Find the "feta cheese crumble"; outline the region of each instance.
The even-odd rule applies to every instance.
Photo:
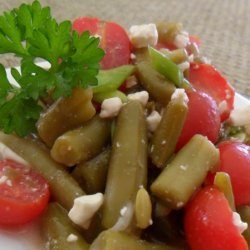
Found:
[[[188,61],[184,61],[186,62],[183,62],[179,64],[178,65],[179,69],[183,72],[188,69],[190,68],[190,63]]]
[[[161,116],[157,111],[152,111],[151,113],[146,119],[148,129],[150,132],[154,132],[157,128],[160,122],[162,117]]]
[[[122,103],[121,99],[118,97],[114,97],[106,99],[102,102],[100,116],[102,118],[111,118],[117,116],[123,104]]]
[[[67,238],[67,242],[74,242],[78,240],[78,239],[77,235],[73,234],[70,234]]]
[[[138,92],[135,93],[131,94],[130,94],[127,96],[128,100],[137,100],[142,103],[143,106],[146,106],[147,103],[149,98],[149,93],[146,91],[142,91]]]
[[[232,110],[232,111],[230,115],[230,121],[232,125],[237,126],[243,126],[250,125],[250,116],[247,114],[250,114],[250,105],[246,105],[246,106]]]
[[[126,81],[126,88],[130,88],[137,85],[138,83],[137,78],[133,75],[129,77],[128,78]]]
[[[186,106],[189,100],[187,95],[184,89],[180,88],[179,88],[175,90],[171,97],[171,100],[180,100],[180,98],[183,102],[184,104],[185,102]]]
[[[74,200],[74,204],[70,211],[68,215],[71,220],[76,224],[80,226],[85,229],[89,229],[88,228],[91,222],[91,220],[94,215],[99,209],[102,206],[104,198],[102,193],[95,193],[97,194],[90,195],[86,195],[79,197]]]
[[[176,47],[182,49],[180,48],[185,48],[190,42],[189,36],[188,32],[184,31],[181,31],[180,33],[176,35],[174,40],[174,44]]]
[[[131,42],[135,48],[141,48],[149,46],[147,45],[154,46],[157,44],[158,38],[158,32],[155,24],[151,23],[150,24],[136,25],[130,27],[128,34]]]
[[[248,228],[248,224],[244,222],[243,223],[240,216],[237,212],[233,212],[233,224],[239,229],[240,233],[242,233]]]

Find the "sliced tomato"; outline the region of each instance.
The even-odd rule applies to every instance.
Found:
[[[208,186],[201,189],[188,204],[185,210],[184,219],[184,227],[187,240],[191,250],[247,250],[248,248],[247,244],[240,231],[233,223],[233,213],[223,193],[213,186]]]
[[[249,146],[239,142],[229,141],[218,144],[218,148],[220,152],[220,163],[217,171],[224,171],[230,175],[235,201],[236,206],[243,205],[250,205],[250,148]]]
[[[73,29],[81,33],[88,30],[91,35],[96,35],[100,36],[100,47],[105,51],[105,55],[102,61],[101,60],[101,65],[103,69],[107,69],[117,67],[126,64],[130,64],[131,46],[130,41],[128,36],[125,30],[119,25],[113,22],[102,21],[96,18],[84,17],[83,18],[79,18],[74,21],[73,25]]]
[[[41,176],[26,166],[11,160],[1,160],[0,163],[0,224],[5,225],[15,225],[22,224],[28,222],[32,220],[42,213],[48,202],[49,198],[49,187],[45,179]]]
[[[73,30],[75,30],[79,32],[80,34],[87,30],[89,31],[92,36],[99,33],[98,32],[99,22],[100,22],[98,18],[90,18],[86,17],[84,18],[80,18],[76,19],[73,23]]]
[[[230,113],[233,108],[235,92],[231,85],[228,82],[212,65],[208,64],[193,63],[190,65],[189,76],[189,80],[193,87],[206,93],[213,97],[217,104],[220,108],[221,121],[224,121],[229,118]]]
[[[177,145],[177,151],[181,148],[196,134],[200,134],[204,136],[207,136],[210,141],[214,143],[218,140],[221,125],[219,111],[215,101],[207,94],[200,91],[195,91],[191,90],[186,92],[189,98],[188,107],[188,111],[186,119],[179,139]]]

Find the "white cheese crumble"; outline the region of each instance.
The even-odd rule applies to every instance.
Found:
[[[152,111],[150,115],[148,116],[147,116],[146,120],[148,129],[150,132],[154,132],[157,128],[160,122],[162,117],[161,116],[157,111]]]
[[[231,114],[230,115],[230,121],[232,125],[237,126],[245,126],[250,125],[250,118],[249,113],[250,115],[250,105],[246,105],[246,106],[232,110]]]
[[[194,62],[194,54],[191,54],[188,58],[188,60],[190,63]]]
[[[6,184],[11,187],[12,186],[12,182],[9,178],[7,181],[6,179]]]
[[[128,208],[125,206],[120,210],[120,215],[123,216],[125,215]]]
[[[188,69],[190,68],[190,63],[188,61],[184,61],[186,62],[183,62],[179,64],[178,65],[179,69],[183,72]]]
[[[243,223],[240,216],[237,212],[233,212],[233,224],[239,229],[240,233],[242,233],[248,228],[248,224],[244,222]]]
[[[103,194],[101,193],[95,193],[97,194],[90,195],[86,195],[79,197],[74,200],[74,204],[70,211],[68,215],[71,220],[76,224],[87,230],[91,222],[91,220],[94,215],[99,209],[103,203]]]
[[[130,94],[127,96],[128,100],[137,100],[144,106],[146,106],[147,103],[149,98],[149,93],[146,91],[141,91],[139,92],[135,92],[137,93]]]
[[[157,44],[158,38],[158,32],[155,24],[151,23],[150,24],[136,25],[130,27],[128,34],[131,42],[135,48],[141,48],[149,46],[147,45],[154,46]]]
[[[130,88],[138,84],[137,78],[133,75],[133,76],[128,77],[128,79],[126,81],[126,88]]]
[[[180,168],[185,171],[187,170],[188,166],[186,165],[180,165]]]
[[[188,32],[184,31],[181,31],[180,33],[176,35],[174,41],[174,45],[178,48],[185,48],[190,42],[189,36]]]
[[[67,241],[68,242],[76,242],[78,240],[78,236],[74,234],[70,234],[69,236],[68,234]]]
[[[126,206],[125,206],[126,208],[122,211],[122,215],[120,216],[115,224],[111,229],[111,230],[118,231],[123,231],[127,229],[131,222],[133,218],[134,212],[134,210],[132,202],[128,202]]]
[[[0,184],[4,184],[8,179],[8,177],[4,175],[0,177]]]
[[[130,57],[131,60],[135,60],[136,58],[136,56],[133,52],[132,54],[131,52]]]
[[[118,97],[114,97],[106,99],[102,102],[100,116],[102,118],[111,118],[117,116],[123,104],[122,103],[121,99]]]
[[[183,103],[187,105],[187,104],[189,100],[187,95],[184,89],[180,88],[177,88],[174,92],[171,97],[171,100],[176,100],[174,99],[179,100],[181,99],[183,102]]]
[[[7,159],[9,159],[17,162],[24,165],[28,166],[29,164],[22,158],[13,151],[8,147],[2,143],[0,141],[0,160]]]
[[[225,113],[223,112],[227,111],[228,107],[228,105],[226,101],[224,100],[221,102],[220,102],[218,106],[220,114]]]

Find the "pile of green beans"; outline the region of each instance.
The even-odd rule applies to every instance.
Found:
[[[213,171],[219,160],[219,150],[204,136],[196,135],[177,153],[176,146],[185,122],[188,110],[188,105],[185,94],[173,98],[173,94],[180,88],[189,86],[177,64],[189,59],[186,50],[181,49],[170,52],[166,50],[166,57],[154,48],[135,50],[135,65],[126,65],[110,70],[102,70],[98,76],[99,85],[87,89],[77,88],[73,90],[72,96],[61,99],[47,108],[41,116],[37,124],[37,135],[24,138],[0,132],[0,141],[28,162],[31,167],[47,179],[50,189],[53,202],[49,204],[41,220],[42,235],[47,243],[48,249],[117,250],[175,250],[188,249],[182,233],[182,222],[176,223],[174,227],[169,223],[175,215],[179,214],[194,194],[202,185],[209,171]],[[84,230],[73,224],[67,215],[77,197],[99,193],[104,193],[104,202],[101,208],[94,216],[89,228]],[[122,99],[123,105],[117,117],[101,118],[95,108],[92,101],[100,102],[107,98],[116,96]],[[180,23],[158,23],[159,42],[173,42],[174,36],[183,29]],[[222,174],[216,177],[217,186],[226,194],[233,210],[234,206],[230,181],[226,175]],[[154,110],[162,117],[155,132],[151,132],[147,127],[147,116]],[[149,92],[149,103],[144,105],[138,100],[128,100],[126,95],[143,90]],[[119,89],[126,79],[132,75],[139,83],[122,93]],[[238,210],[243,219],[250,222],[250,207],[244,206]],[[160,237],[159,228],[163,231],[163,235],[174,235],[171,240],[167,237]],[[245,232],[245,236],[250,242],[250,228]],[[67,239],[72,233],[77,239],[71,242]],[[119,229],[119,225],[123,220],[127,220],[123,227]],[[132,214],[128,220],[127,211]]]

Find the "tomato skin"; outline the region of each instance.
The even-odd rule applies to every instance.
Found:
[[[27,167],[19,163],[15,162],[11,160],[0,160],[0,177],[7,176],[9,181],[9,183],[6,181],[0,184],[0,225],[17,225],[26,223],[34,219],[42,213],[48,202],[49,198],[49,188],[47,183],[45,179],[41,176]]]
[[[73,24],[73,29],[81,33],[89,29],[91,35],[100,35],[100,47],[105,51],[105,55],[101,62],[101,69],[107,69],[114,68],[125,64],[129,64],[131,59],[130,60],[131,51],[132,47],[128,36],[125,30],[119,25],[113,22],[102,21],[96,18],[84,17],[75,20]]]
[[[213,66],[209,64],[195,63],[191,63],[189,71],[189,80],[193,87],[206,93],[213,97],[219,107],[224,100],[226,105],[225,110],[224,107],[221,116],[221,120],[222,122],[228,119],[231,111],[233,108],[235,92],[231,85],[227,81]]]
[[[188,243],[191,249],[192,250],[247,250],[248,248],[246,241],[240,233],[239,229],[233,224],[233,213],[223,193],[218,190],[215,186],[208,186],[201,189],[188,204],[185,210],[184,221],[184,228]]]
[[[188,111],[186,119],[183,127],[182,132],[178,141],[176,149],[178,150],[184,146],[195,134],[200,134],[208,137],[209,140],[214,143],[218,140],[221,125],[220,121],[220,117],[218,108],[214,100],[209,96],[201,91],[197,91],[189,90],[187,93],[189,99],[188,106]]]
[[[228,173],[230,176],[233,190],[235,199],[236,206],[243,205],[250,205],[250,150],[249,146],[239,142],[231,141],[226,141],[219,144],[218,148],[220,152],[220,163],[217,171],[222,171]]]
[[[93,37],[98,31],[99,19],[97,18],[79,18],[74,21],[72,26],[73,30],[79,31],[77,32],[80,33],[80,34],[85,31],[88,30]]]

